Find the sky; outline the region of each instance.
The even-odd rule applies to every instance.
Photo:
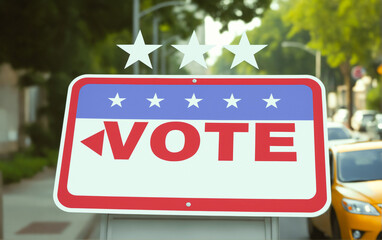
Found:
[[[234,21],[229,22],[228,30],[220,34],[219,30],[222,26],[220,22],[213,20],[209,15],[204,19],[205,27],[205,45],[217,45],[208,52],[209,56],[206,60],[207,66],[212,66],[220,55],[222,54],[224,44],[225,45],[229,45],[233,41],[236,36],[241,36],[245,31],[249,31],[261,25],[261,21],[260,18],[254,18],[251,22],[247,23],[247,24],[240,20]],[[277,1],[273,1],[270,7],[273,10],[277,10],[279,7]],[[250,43],[253,44],[260,44],[258,43]]]
[[[229,45],[233,41],[236,36],[240,36],[246,31],[252,30],[254,28],[260,26],[261,22],[260,18],[255,18],[250,22],[246,24],[240,20],[235,21],[231,21],[228,26],[228,30],[220,34],[219,30],[222,26],[220,22],[214,21],[211,17],[207,16],[204,21],[205,21],[205,45],[217,45],[209,51],[209,55],[206,61],[208,66],[212,66],[217,59],[222,53],[223,47],[225,45]]]

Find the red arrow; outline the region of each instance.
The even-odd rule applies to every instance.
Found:
[[[99,132],[81,141],[81,142],[99,155],[102,156],[103,145],[104,135],[104,131],[106,130],[103,130]]]

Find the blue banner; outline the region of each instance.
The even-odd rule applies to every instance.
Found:
[[[76,118],[106,119],[158,119],[181,120],[313,120],[313,102],[312,91],[308,86],[302,85],[157,85],[87,84],[80,89]],[[194,104],[190,103],[194,99]]]

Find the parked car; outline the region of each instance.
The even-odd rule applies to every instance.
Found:
[[[353,115],[351,119],[351,124],[352,128],[356,131],[366,131],[366,125],[370,122],[371,122],[375,120],[375,116],[377,113],[377,111],[373,110],[357,110]]]
[[[327,122],[327,123],[328,136],[329,146],[340,145],[340,144],[353,143],[359,141],[367,141],[368,139],[367,137],[363,136],[358,133],[353,132],[344,125],[342,123],[334,122]]]
[[[375,120],[368,123],[367,122],[366,129],[367,133],[371,138],[375,140],[379,140],[382,139],[382,114],[376,114],[375,116]]]
[[[348,123],[348,121],[349,115],[348,110],[344,108],[341,108],[337,110],[334,114],[332,120],[335,122],[341,123],[345,125],[346,127]]]
[[[382,140],[375,142],[355,143],[335,146],[331,148],[329,153],[331,170],[331,185],[332,201],[331,206],[323,215],[313,218],[308,219],[309,232],[312,238],[318,237],[322,233],[335,239],[382,239]]]

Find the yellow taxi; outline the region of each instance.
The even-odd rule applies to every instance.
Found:
[[[348,144],[331,147],[329,155],[330,159],[332,201],[331,206],[326,213],[318,217],[308,219],[308,228],[311,238],[320,238],[322,233],[335,239],[373,239],[382,240],[382,141],[376,142],[369,142]]]

